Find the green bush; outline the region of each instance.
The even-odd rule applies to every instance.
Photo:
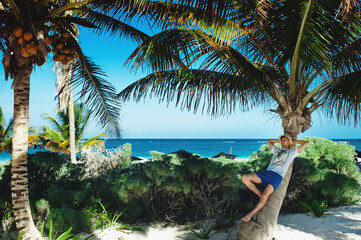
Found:
[[[102,212],[97,203],[99,199],[113,217],[113,215],[123,209],[127,209],[120,218],[129,221],[145,220],[150,218],[165,219],[188,220],[192,218],[214,216],[228,213],[233,209],[237,209],[241,212],[246,212],[257,203],[258,197],[245,187],[241,180],[243,174],[258,172],[266,169],[272,157],[269,147],[264,145],[250,157],[250,161],[239,162],[223,158],[209,159],[193,154],[165,154],[153,151],[151,161],[142,163],[130,163],[131,145],[123,145],[123,150],[108,154],[112,161],[102,160],[109,163],[102,173],[97,175],[86,175],[86,164],[70,164],[57,153],[42,152],[29,156],[29,181],[30,199],[38,220],[55,219],[59,233],[73,227],[76,232],[91,228],[90,218],[95,218]],[[361,184],[361,175],[354,163],[355,148],[346,144],[334,142],[323,138],[304,138],[310,141],[309,146],[295,159],[293,172],[287,194],[282,207],[283,211],[294,212],[299,209],[299,202],[326,201],[330,207],[342,205],[355,204],[359,199],[359,191]],[[9,215],[10,192],[10,165],[0,165],[0,211],[3,216]],[[95,162],[97,157],[92,157]]]
[[[0,219],[2,219],[8,215],[8,214],[4,213],[9,211],[7,210],[6,210],[8,205],[11,204],[11,166],[10,161],[7,162],[3,164],[0,164]]]
[[[354,147],[343,142],[339,143],[327,139],[316,137],[307,137],[302,139],[310,141],[309,145],[295,160],[292,175],[286,196],[283,203],[282,211],[294,212],[299,209],[298,201],[311,202],[314,200],[321,201],[326,200],[330,206],[350,205],[356,203],[360,200],[359,194],[359,190],[361,186],[361,175],[358,168],[354,163],[355,149]],[[258,151],[253,153],[246,165],[242,166],[241,170],[242,174],[257,172],[266,169],[272,158],[272,154],[268,145],[262,145]],[[243,189],[250,194],[249,198],[252,198],[253,194],[243,185]],[[248,208],[252,208],[253,205],[248,204]]]
[[[55,223],[56,223],[53,227],[53,231],[57,233],[61,233],[68,230],[71,226],[73,231],[74,232],[78,232],[87,231],[91,230],[91,223],[89,219],[83,211],[75,209],[70,208],[64,205],[60,208],[52,208],[49,213],[47,217],[48,221],[46,223],[47,228],[50,228],[50,219],[54,219]]]
[[[241,183],[238,172],[242,164],[232,161],[226,163],[215,159],[211,159],[203,158],[197,155],[186,156],[174,154],[163,154],[156,152],[151,152],[153,161],[136,164],[128,168],[114,171],[105,177],[105,183],[125,204],[127,203],[140,201],[142,208],[148,212],[149,216],[156,217],[160,217],[165,216],[169,217],[182,216],[211,216],[215,214],[225,213],[230,206],[239,202],[239,191]],[[133,210],[129,207],[127,212]]]
[[[331,206],[349,205],[357,203],[360,199],[359,194],[359,190],[361,186],[361,175],[358,168],[354,163],[355,151],[354,147],[345,143],[338,143],[327,139],[316,137],[306,137],[301,140],[308,140],[310,143],[306,149],[295,159],[292,175],[288,189],[283,205],[282,210],[294,212],[299,208],[298,202],[311,202],[315,200],[320,202],[325,200]],[[254,163],[250,162],[250,166],[252,170],[265,169],[268,165],[272,157],[269,147],[264,145],[256,152],[249,158],[262,163]]]

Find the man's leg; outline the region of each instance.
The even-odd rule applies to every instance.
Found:
[[[245,222],[249,222],[255,214],[263,208],[267,201],[270,195],[273,193],[274,189],[272,185],[270,184],[268,184],[266,188],[262,194],[261,193],[260,200],[256,206],[249,214],[242,218],[243,221]]]
[[[255,183],[258,184],[259,184],[263,181],[255,174],[247,174],[242,176],[242,182],[253,192],[260,197],[261,197],[262,193],[260,191],[256,186]]]

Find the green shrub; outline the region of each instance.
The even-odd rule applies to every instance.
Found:
[[[53,231],[59,234],[63,232],[68,230],[71,226],[74,232],[78,232],[87,231],[91,230],[91,223],[89,219],[83,211],[75,209],[70,208],[64,205],[60,208],[54,208],[50,209],[50,211],[47,217],[48,221],[46,223],[47,228],[50,228],[50,219],[52,219],[56,220],[56,225],[53,226]]]
[[[184,156],[175,154],[163,154],[156,152],[151,152],[153,161],[136,164],[129,168],[121,170],[115,170],[104,178],[108,189],[112,189],[124,203],[136,202],[140,200],[143,209],[147,211],[149,215],[153,217],[166,216],[170,218],[181,215],[186,216],[209,216],[226,212],[230,206],[237,203],[239,199],[240,179],[238,172],[242,164],[233,161],[225,163],[214,159],[203,158],[197,155],[193,155],[189,158],[184,158]]]
[[[359,190],[361,186],[361,175],[358,168],[354,163],[355,149],[354,147],[345,143],[338,143],[331,140],[317,137],[307,137],[302,139],[311,142],[306,149],[295,159],[292,175],[288,189],[283,205],[282,210],[295,212],[299,207],[298,202],[311,202],[314,200],[319,201],[326,200],[330,206],[350,205],[356,203],[360,200],[359,194]],[[250,163],[249,169],[245,171],[256,171],[265,169],[268,165],[272,157],[269,147],[264,144],[260,149],[249,158],[256,161]]]
[[[50,203],[51,203],[51,207],[55,207],[58,208],[65,204],[68,205],[75,207],[84,205],[86,200],[89,196],[88,197],[88,193],[86,190],[76,189],[71,189],[54,184],[53,184],[48,187],[47,192],[48,190],[47,198]]]
[[[8,214],[4,212],[8,212],[7,207],[11,202],[11,166],[10,161],[3,164],[0,164],[0,220],[4,218],[8,215]]]

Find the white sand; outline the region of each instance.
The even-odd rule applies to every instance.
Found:
[[[361,203],[357,205],[343,206],[327,211],[328,215],[317,218],[310,213],[304,214],[283,214],[279,216],[278,223],[274,233],[275,240],[361,240]],[[176,225],[178,226],[154,225],[139,225],[144,231],[140,232],[134,231],[127,231],[123,232],[114,230],[106,230],[102,232],[98,232],[95,236],[88,240],[169,240],[192,239],[197,239],[187,231],[184,226]],[[241,220],[236,222],[236,225],[227,232],[221,232],[216,234],[209,239],[214,240],[235,240]],[[215,222],[210,221],[206,223],[209,226]],[[85,239],[91,235],[87,234],[81,239]]]

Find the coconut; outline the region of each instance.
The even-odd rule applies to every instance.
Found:
[[[60,55],[54,55],[53,58],[54,61],[60,61],[59,56]]]
[[[64,53],[67,54],[71,53],[71,49],[67,47],[64,47],[63,50]]]
[[[64,60],[66,56],[63,54],[59,54],[58,56],[59,60]]]
[[[70,61],[74,59],[75,58],[71,55],[69,54],[65,56],[66,60]]]
[[[27,44],[25,48],[29,53],[33,55],[36,54],[36,53],[38,49],[37,45],[34,43],[31,43]]]
[[[25,41],[23,37],[22,36],[17,39],[18,44],[22,46],[23,45]]]
[[[70,38],[71,34],[70,36],[70,33],[66,32],[62,34],[62,37],[66,38]]]
[[[30,32],[25,32],[24,35],[24,39],[27,41],[31,41],[33,38],[33,34]]]
[[[13,34],[17,37],[21,37],[23,34],[23,28],[20,26],[16,27],[13,29]]]
[[[65,59],[61,60],[61,63],[64,64],[64,65],[68,63],[69,62]]]
[[[47,34],[44,38],[44,41],[46,45],[49,45],[51,43],[51,39]]]
[[[22,48],[21,51],[21,55],[24,57],[29,57],[32,55],[24,48]]]
[[[63,48],[65,44],[63,42],[59,42],[54,46],[58,49],[62,49]]]

